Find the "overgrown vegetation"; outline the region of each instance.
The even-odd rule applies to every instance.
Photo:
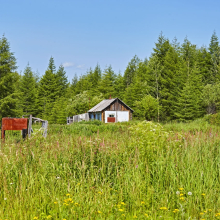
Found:
[[[37,219],[134,219],[218,219],[220,208],[219,192],[220,186],[219,176],[220,152],[219,148],[220,140],[219,132],[220,128],[216,125],[212,125],[206,120],[200,120],[189,123],[176,123],[162,125],[150,122],[137,122],[106,125],[98,121],[75,123],[69,126],[55,125],[50,125],[46,140],[38,133],[39,127],[34,127],[34,134],[31,139],[18,141],[18,136],[9,132],[5,143],[1,144],[0,163],[0,214],[0,219],[20,219],[24,220]]]

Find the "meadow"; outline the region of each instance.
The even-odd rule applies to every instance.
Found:
[[[61,220],[84,219],[197,219],[220,219],[220,137],[219,133],[220,127],[201,119],[190,123],[176,123],[160,124],[149,122],[136,122],[112,124],[107,125],[97,121],[76,123],[71,125],[49,125],[48,135],[46,139],[41,136],[38,125],[34,127],[34,132],[31,138],[22,141],[19,132],[6,132],[6,142],[1,143],[0,158],[0,220],[20,219],[24,220],[39,219]]]

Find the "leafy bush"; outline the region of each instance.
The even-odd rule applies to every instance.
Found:
[[[132,135],[135,140],[135,143],[139,145],[138,146],[143,148],[156,147],[161,145],[167,140],[169,133],[165,131],[164,130],[162,126],[160,124],[151,122],[152,121],[144,121],[140,123],[131,127],[130,130]]]

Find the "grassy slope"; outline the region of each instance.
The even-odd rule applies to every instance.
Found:
[[[130,219],[134,218],[141,219],[189,219],[216,219],[216,213],[220,212],[219,192],[220,188],[220,155],[219,146],[220,140],[219,127],[211,126],[204,121],[199,121],[186,124],[164,124],[165,131],[173,131],[164,142],[159,142],[153,147],[141,147],[137,135],[132,135],[128,128],[137,125],[133,123],[106,125],[96,123],[79,123],[69,126],[50,125],[47,139],[42,138],[36,131],[32,138],[26,141],[14,141],[19,139],[11,135],[1,147],[0,156],[0,208],[0,219],[20,219],[24,220],[37,219]],[[188,195],[189,191],[193,195]]]

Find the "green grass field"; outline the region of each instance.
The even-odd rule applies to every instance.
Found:
[[[136,122],[106,125],[98,122],[83,122],[70,125],[49,125],[48,138],[44,139],[40,134],[39,127],[34,127],[34,134],[30,139],[24,141],[20,139],[20,132],[6,132],[5,144],[1,143],[0,160],[0,220],[6,220],[19,219],[23,220],[40,219],[61,220],[84,219],[198,219],[220,219],[220,127],[211,125],[201,119],[197,121],[185,124],[181,123],[173,123],[161,125],[148,122]]]

